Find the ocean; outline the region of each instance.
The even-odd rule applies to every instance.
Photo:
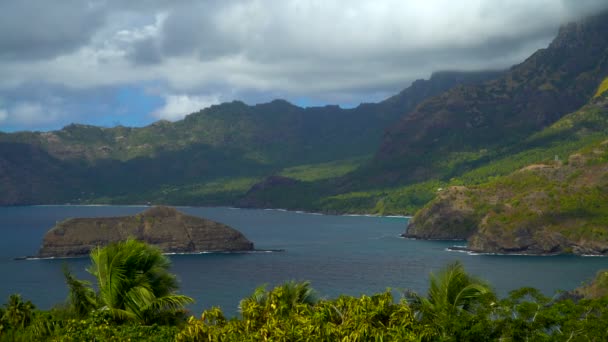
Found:
[[[470,255],[466,253],[445,251],[447,247],[464,244],[459,242],[407,240],[398,236],[404,231],[408,218],[398,217],[337,216],[269,210],[181,207],[181,211],[227,224],[241,231],[260,249],[284,249],[284,252],[231,254],[171,255],[173,273],[177,274],[181,284],[180,292],[194,298],[197,302],[189,307],[196,316],[205,309],[219,305],[227,315],[236,315],[239,301],[253,292],[256,287],[265,284],[269,287],[291,280],[308,281],[321,297],[333,298],[341,294],[353,295],[372,294],[392,288],[397,296],[407,289],[425,294],[428,284],[428,274],[455,260],[462,261],[467,271],[490,282],[499,295],[504,296],[510,291],[523,286],[537,287],[547,295],[553,295],[559,290],[569,290],[590,279],[599,269],[608,267],[608,261],[603,257]],[[70,217],[117,216],[134,214],[147,209],[142,206],[26,206],[22,207],[0,207],[0,272],[3,276],[0,282],[0,303],[4,303],[10,294],[19,293],[40,308],[47,309],[66,300],[67,292],[61,269],[64,262],[81,278],[92,280],[85,270],[89,262],[88,258],[35,260],[13,260],[17,257],[36,254],[45,232],[57,222]]]

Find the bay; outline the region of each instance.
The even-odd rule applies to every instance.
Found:
[[[309,281],[322,297],[335,297],[341,294],[355,295],[372,294],[383,291],[388,287],[397,290],[410,289],[424,294],[428,285],[428,274],[455,260],[461,260],[469,272],[489,281],[500,295],[504,296],[511,290],[524,286],[536,287],[548,295],[552,295],[558,290],[572,289],[591,277],[600,269],[608,266],[607,259],[598,257],[554,256],[548,257],[477,255],[445,251],[453,242],[407,240],[399,237],[407,223],[407,218],[354,216],[335,216],[268,210],[181,207],[180,211],[228,224],[244,233],[260,249],[285,249],[284,253],[172,255],[173,271],[180,279],[181,293],[194,297],[197,302],[189,308],[196,314],[212,306],[219,306],[229,315],[236,314],[239,300],[252,293],[257,286],[266,284],[270,287],[289,280]],[[91,279],[84,270],[89,263],[89,258],[16,261],[15,257],[36,254],[45,232],[58,221],[71,217],[96,217],[130,215],[143,211],[147,207],[135,206],[31,206],[27,207],[0,207],[0,275],[0,303],[4,302],[11,293],[20,293],[40,308],[46,309],[65,300],[67,292],[60,269],[65,262],[79,277]]]

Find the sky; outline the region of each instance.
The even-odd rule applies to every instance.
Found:
[[[211,105],[234,100],[255,104],[281,98],[302,106],[333,104],[351,107],[363,102],[376,102],[398,92],[417,79],[429,77],[433,71],[503,69],[520,62],[535,51],[548,45],[561,24],[608,9],[607,0],[376,0],[372,1],[354,0],[135,0],[1,0],[0,5],[0,131],[53,130],[74,122],[106,126],[143,126],[160,119],[174,121]]]

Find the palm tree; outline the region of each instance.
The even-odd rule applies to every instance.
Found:
[[[6,322],[11,330],[13,342],[15,339],[15,333],[17,330],[26,328],[31,322],[34,316],[35,307],[29,300],[24,302],[19,294],[11,294],[9,300],[4,306],[4,310],[0,322],[0,334],[6,327],[2,326],[2,322]]]
[[[300,282],[290,281],[276,287],[271,291],[267,291],[265,286],[258,287],[251,296],[242,300],[239,306],[242,315],[249,320],[260,323],[271,316],[276,317],[283,317],[287,316],[299,307],[310,307],[319,301],[315,291],[311,287],[309,282]]]
[[[68,301],[71,305],[73,312],[79,317],[85,317],[94,310],[98,308],[98,303],[96,293],[91,287],[90,282],[76,279],[67,266],[65,264],[63,268],[64,277],[69,289],[69,297]]]
[[[136,320],[146,324],[153,322],[176,313],[187,304],[193,302],[192,298],[174,293],[179,288],[175,275],[169,273],[170,263],[169,259],[157,248],[133,239],[123,241],[94,249],[90,254],[92,265],[86,270],[97,279],[98,293],[94,296],[85,282],[75,280],[67,271],[66,279],[71,290],[71,302],[78,312],[84,312],[93,308],[100,310],[107,310],[116,320]]]
[[[460,315],[473,313],[484,300],[494,298],[494,294],[487,283],[466,273],[463,266],[460,262],[455,262],[447,266],[436,275],[431,273],[429,290],[426,298],[413,293],[409,294],[411,307],[415,310],[422,321],[433,326],[439,335],[444,337],[449,333],[450,325]]]

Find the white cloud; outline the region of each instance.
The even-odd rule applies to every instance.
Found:
[[[0,122],[6,122],[14,125],[18,125],[27,128],[36,128],[41,127],[46,124],[55,122],[63,116],[62,111],[55,107],[50,103],[42,105],[43,104],[32,102],[19,102],[6,109],[0,109]]]
[[[371,87],[398,90],[414,79],[427,76],[434,71],[449,69],[474,69],[506,67],[519,62],[537,49],[545,46],[556,32],[560,23],[597,10],[602,2],[591,0],[584,2],[545,0],[513,0],[505,2],[470,0],[455,1],[445,0],[409,1],[396,0],[302,1],[243,0],[226,2],[182,2],[171,7],[150,1],[145,12],[111,3],[105,25],[93,34],[87,44],[54,58],[31,61],[12,60],[0,64],[0,89],[40,81],[78,89],[153,81],[168,82],[172,92],[196,93],[220,82],[235,91],[251,91],[281,93],[285,96],[299,96],[312,97]]]
[[[219,95],[196,96],[182,95],[169,95],[165,96],[165,105],[151,114],[158,119],[163,119],[173,121],[181,119],[187,115],[208,107],[212,105],[221,103]]]
[[[46,16],[46,2],[34,2],[40,9],[32,12],[28,23],[14,20],[0,32],[0,46],[7,46],[0,55],[0,76],[0,97],[12,98],[16,89],[27,89],[32,85],[48,85],[48,89],[67,88],[75,92],[150,84],[160,85],[164,94],[219,94],[215,96],[172,95],[165,97],[166,105],[153,113],[154,117],[175,120],[218,99],[241,99],[249,103],[269,100],[278,97],[294,101],[303,97],[317,103],[361,102],[378,100],[382,96],[396,93],[415,79],[425,77],[438,70],[472,70],[507,67],[522,61],[537,49],[545,47],[556,33],[561,23],[608,8],[607,0],[460,0],[405,1],[401,0],[305,0],[164,1],[148,0],[143,3],[105,0],[88,12],[75,7],[69,16],[60,16],[64,11],[52,10],[58,15]],[[90,13],[95,28],[84,30],[62,45],[63,31],[47,31],[53,20],[66,21],[61,27],[72,33],[82,26],[81,14]],[[0,17],[21,18],[19,10],[0,2]],[[54,117],[78,121],[87,120],[86,113],[71,113]],[[30,42],[49,41],[49,50],[32,51]],[[45,103],[34,95],[22,95],[27,102]],[[14,104],[4,105],[10,122]],[[22,40],[14,41],[21,27],[26,34]],[[81,99],[74,97],[65,100],[76,104]],[[44,16],[40,26],[36,16]]]
[[[42,123],[51,122],[56,119],[57,113],[52,111],[46,110],[42,105],[35,103],[20,103],[12,108],[11,115],[13,121],[23,124],[28,125],[37,125]]]

